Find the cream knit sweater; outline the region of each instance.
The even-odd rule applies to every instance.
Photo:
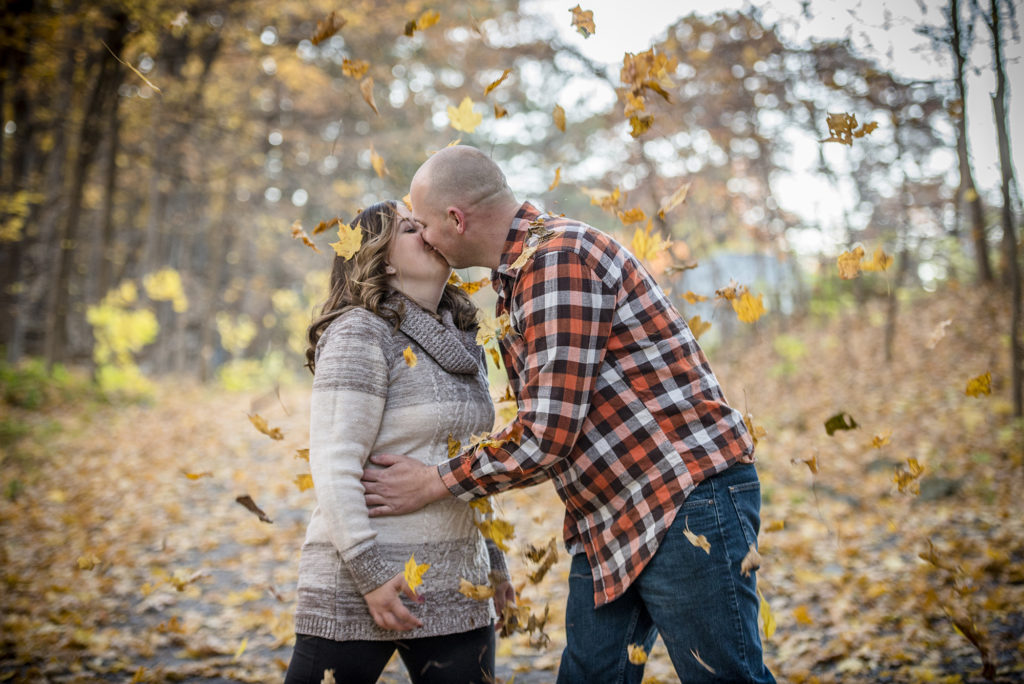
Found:
[[[351,309],[329,325],[317,344],[311,406],[310,463],[317,503],[308,527],[300,559],[296,632],[335,640],[385,640],[423,637],[467,631],[488,624],[495,616],[492,603],[469,599],[457,591],[460,578],[486,585],[490,569],[507,576],[502,554],[481,536],[474,524],[474,512],[467,503],[452,496],[409,515],[369,519],[359,479],[371,453],[403,454],[432,465],[448,459],[448,434],[465,443],[471,434],[491,430],[494,417],[481,350],[476,346],[473,333],[456,329],[449,311],[444,311],[440,322],[399,294],[388,303],[405,302],[405,314],[400,330],[365,309]],[[402,599],[424,626],[410,632],[383,631],[373,621],[362,596],[398,574],[412,554],[417,562],[431,565],[418,592],[426,599],[421,605]],[[410,346],[418,361],[410,368],[402,354]]]

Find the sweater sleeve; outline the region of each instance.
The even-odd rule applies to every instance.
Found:
[[[341,315],[325,332],[318,346],[311,402],[310,445],[309,460],[318,506],[325,520],[330,539],[349,568],[360,592],[364,594],[382,585],[400,570],[388,566],[376,545],[376,534],[370,526],[361,480],[364,465],[369,457],[381,423],[389,380],[389,366],[382,347],[388,333],[386,323],[361,308]]]

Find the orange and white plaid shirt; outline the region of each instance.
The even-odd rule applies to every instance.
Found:
[[[520,442],[474,449],[437,466],[443,481],[453,494],[466,500],[551,479],[566,507],[563,536],[569,553],[585,552],[591,565],[597,607],[620,596],[649,562],[688,495],[700,482],[738,462],[753,462],[753,444],[740,412],[729,406],[702,350],[680,314],[636,258],[612,237],[578,221],[544,214],[524,202],[510,228],[499,267],[491,275],[498,297],[495,315],[509,313],[512,329],[499,344],[518,407],[517,419],[497,437],[522,429]],[[526,248],[536,246],[536,253],[519,268],[511,268]]]

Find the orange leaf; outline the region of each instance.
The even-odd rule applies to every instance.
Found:
[[[512,69],[505,69],[500,77],[491,83],[485,88],[484,95],[487,95],[496,88],[504,81],[505,81],[512,71]]]
[[[560,131],[565,132],[566,128],[566,118],[565,111],[561,106],[556,104],[553,110],[552,115],[554,123]]]
[[[281,440],[284,438],[283,434],[279,428],[269,428],[267,421],[258,414],[247,414],[251,422],[256,428],[257,430],[275,440]]]
[[[317,45],[321,42],[329,38],[339,31],[348,21],[334,10],[324,19],[318,21],[315,34],[310,38],[313,45]]]
[[[378,116],[380,113],[374,100],[373,89],[374,82],[372,77],[367,77],[360,82],[360,90],[364,100],[373,110]]]
[[[589,10],[582,10],[580,5],[578,4],[569,10],[573,14],[571,26],[576,27],[579,33],[586,38],[596,33],[596,30],[593,18],[593,11]]]
[[[319,254],[321,252],[316,245],[312,241],[310,237],[302,227],[300,220],[296,220],[292,225],[291,232],[293,238],[301,240],[303,244],[309,247]]]
[[[552,191],[559,185],[560,181],[560,177],[561,167],[557,167],[555,172],[554,179],[548,189],[548,191]]]
[[[370,66],[369,62],[362,60],[350,60],[343,57],[342,68],[343,75],[350,77],[356,80],[362,79],[366,74]]]

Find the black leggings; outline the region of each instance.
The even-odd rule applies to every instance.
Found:
[[[432,637],[391,641],[336,641],[297,633],[295,646],[284,684],[321,684],[326,669],[333,669],[336,684],[372,684],[376,682],[396,649],[408,670],[412,684],[484,684],[494,681],[495,635],[493,627],[487,626],[472,631]]]

